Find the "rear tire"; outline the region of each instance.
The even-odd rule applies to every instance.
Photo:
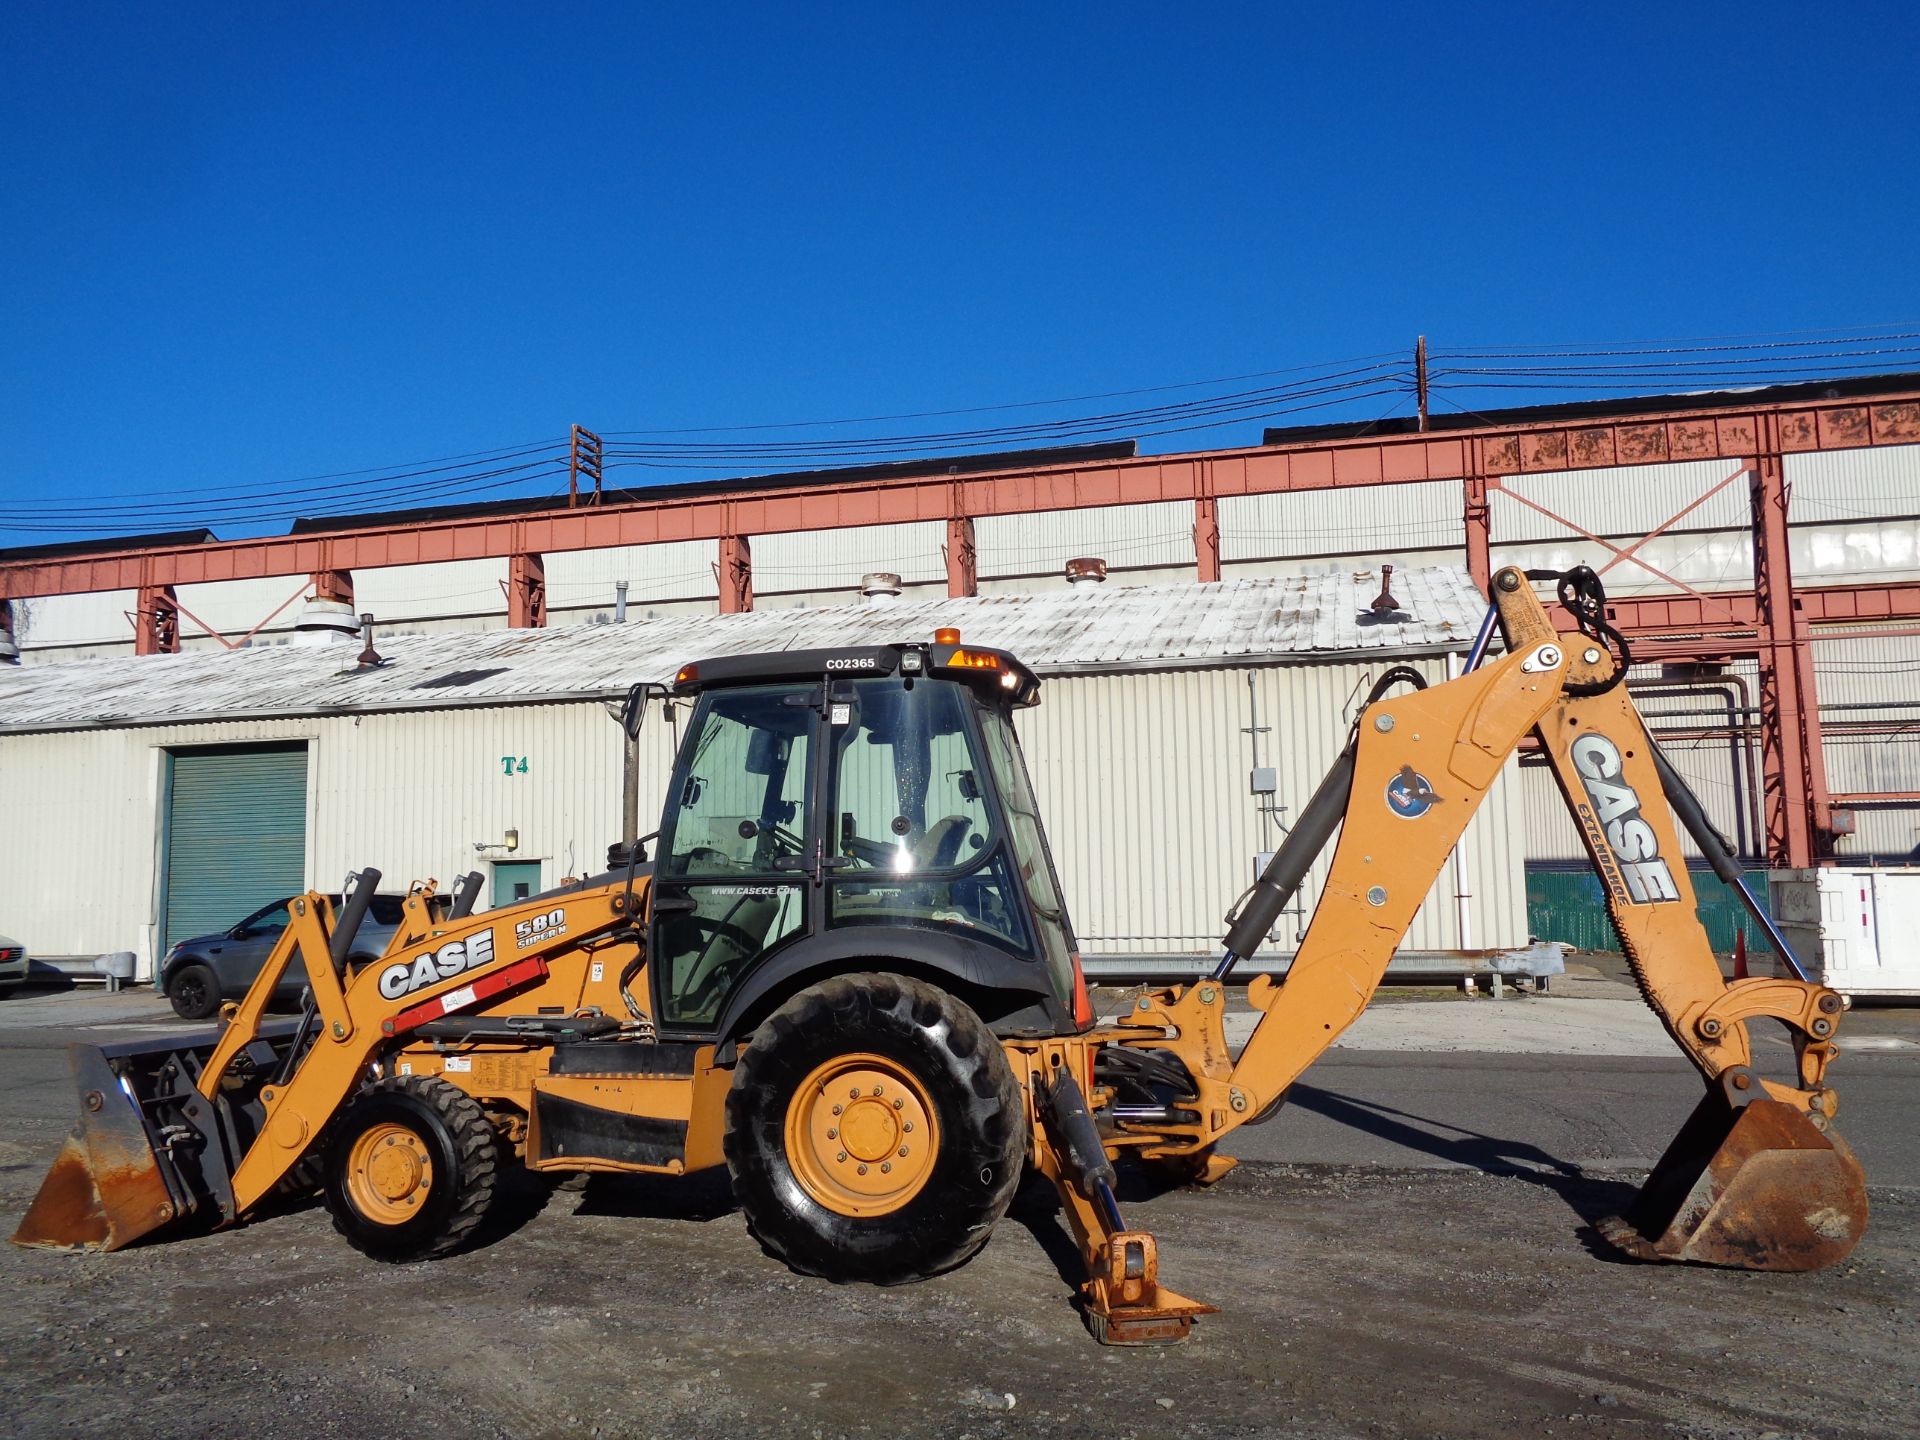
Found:
[[[201,1020],[211,1017],[219,1008],[221,997],[218,979],[210,967],[201,962],[193,962],[179,968],[170,979],[167,986],[168,998],[177,1015],[187,1020]]]
[[[1021,1091],[999,1042],[970,1008],[934,986],[892,974],[861,974],[832,979],[798,993],[763,1023],[742,1055],[728,1095],[724,1147],[735,1192],[762,1247],[797,1271],[833,1279],[897,1285],[957,1267],[982,1247],[1011,1202],[1026,1154],[1027,1134]]]
[[[322,1198],[336,1229],[357,1249],[374,1259],[397,1264],[431,1259],[454,1253],[473,1238],[493,1199],[498,1168],[496,1134],[477,1103],[458,1088],[434,1077],[398,1077],[381,1080],[361,1091],[344,1109],[324,1140]]]

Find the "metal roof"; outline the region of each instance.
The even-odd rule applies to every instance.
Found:
[[[1391,588],[1401,610],[1384,618],[1370,612],[1382,584],[1377,570],[1148,587],[1091,584],[1064,591],[766,610],[741,614],[681,613],[620,624],[375,638],[384,666],[356,669],[357,643],[298,644],[0,668],[0,733],[596,699],[622,694],[635,680],[669,681],[682,664],[716,655],[930,639],[936,626],[958,627],[966,638],[1013,652],[1041,676],[1399,656],[1465,648],[1472,640],[1486,603],[1463,572],[1438,568],[1395,571]]]

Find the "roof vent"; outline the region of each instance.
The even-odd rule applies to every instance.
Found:
[[[357,658],[356,664],[360,669],[377,668],[389,663],[375,650],[373,634],[375,616],[370,613],[363,613],[360,617],[363,648]]]
[[[1107,577],[1108,569],[1106,560],[1096,557],[1080,557],[1067,560],[1065,567],[1065,577],[1068,583],[1074,586],[1103,583]]]
[[[316,598],[308,601],[295,624],[295,644],[323,644],[350,642],[359,639],[360,621],[351,604],[341,601]]]
[[[899,599],[902,593],[902,580],[900,575],[890,572],[873,572],[864,576],[861,583],[861,592],[868,605],[877,606],[890,604]]]
[[[1390,586],[1394,568],[1391,564],[1384,564],[1381,571],[1381,592],[1372,602],[1370,608],[1375,615],[1387,616],[1399,611],[1401,607],[1391,592]]]

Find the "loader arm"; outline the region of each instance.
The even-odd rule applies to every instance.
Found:
[[[647,889],[615,881],[476,915],[441,912],[430,884],[416,888],[383,956],[363,963],[348,962],[356,903],[337,914],[328,896],[308,892],[289,903],[289,924],[242,1002],[226,1007],[221,1031],[210,1049],[191,1035],[162,1040],[142,1052],[74,1047],[84,1112],[13,1239],[24,1245],[117,1249],[177,1220],[217,1226],[242,1221],[296,1169],[351,1094],[369,1079],[384,1053],[405,1045],[415,1028],[450,1016],[487,1012],[548,979],[550,956],[591,946],[644,914]],[[295,965],[302,966],[312,1001],[299,1021],[267,1021],[266,1005],[280,979]],[[366,871],[359,887],[369,899],[379,872]]]

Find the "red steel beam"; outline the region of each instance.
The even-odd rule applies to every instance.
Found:
[[[972,519],[964,514],[948,518],[945,556],[949,597],[958,598],[977,595],[977,547]]]
[[[14,598],[296,574],[773,533],[926,521],[1343,487],[1473,479],[1551,471],[1712,459],[1745,460],[1760,452],[1762,429],[1770,429],[1785,454],[1920,442],[1920,389],[1867,399],[1806,400],[1595,421],[1569,420],[1529,426],[1333,439],[1272,446],[978,474],[832,483],[771,491],[738,490],[695,500],[663,499],[514,516],[449,518],[316,536],[284,536],[0,564],[0,597]]]
[[[1217,500],[1209,495],[1195,500],[1195,520],[1193,531],[1196,557],[1197,579],[1204,584],[1221,580],[1220,535]]]

